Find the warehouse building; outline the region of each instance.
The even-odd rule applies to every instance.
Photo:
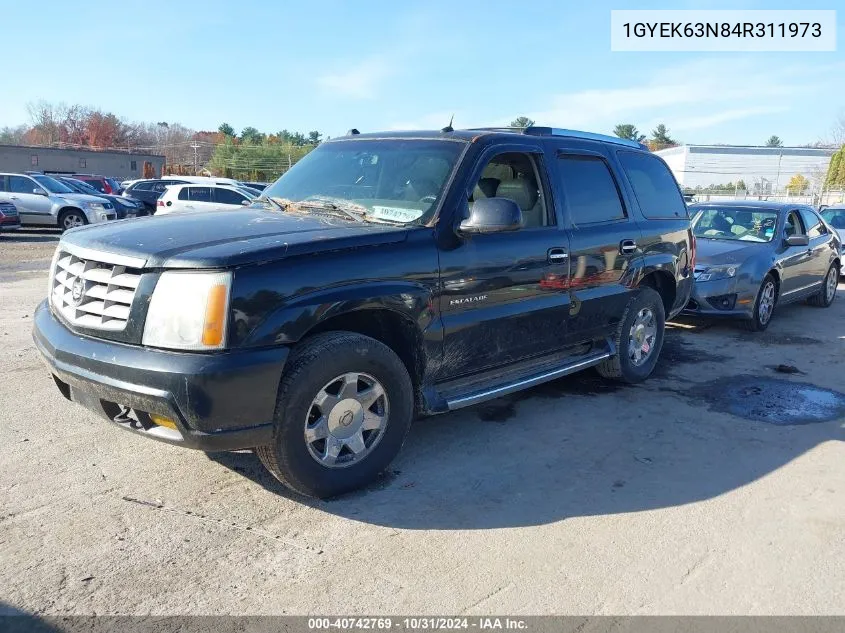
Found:
[[[81,173],[101,175],[121,179],[143,178],[144,174],[144,162],[151,163],[156,175],[160,175],[165,162],[165,157],[161,155],[114,150],[100,151],[13,145],[0,145],[0,172],[9,172],[18,173],[28,171],[40,171],[46,173],[69,174]]]
[[[808,180],[810,189],[820,190],[830,162],[834,149],[820,148],[774,147],[715,145],[683,145],[658,151],[657,155],[664,159],[683,188],[691,190],[710,190],[715,186],[735,185],[741,180],[751,195],[776,195],[784,193],[791,178],[799,174]]]

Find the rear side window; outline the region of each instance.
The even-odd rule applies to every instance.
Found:
[[[191,201],[212,202],[212,195],[210,187],[188,187],[184,189],[189,190],[189,196]]]
[[[606,162],[601,157],[561,154],[558,161],[558,166],[566,203],[571,215],[571,222],[576,225],[620,220],[626,217],[617,184]]]
[[[688,218],[687,208],[674,177],[666,165],[659,158],[645,153],[620,151],[617,155],[630,182],[644,217],[652,219]]]
[[[189,200],[189,188],[185,187],[180,190],[178,195],[178,199],[181,200]]]
[[[128,189],[130,191],[148,191],[152,190],[153,184],[152,182],[141,182],[135,184]]]

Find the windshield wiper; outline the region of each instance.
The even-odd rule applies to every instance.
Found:
[[[357,210],[360,208],[356,205],[348,205],[341,202],[325,199],[314,199],[310,200],[305,200],[295,203],[299,208],[311,208],[339,212],[357,222],[365,222],[365,213]]]

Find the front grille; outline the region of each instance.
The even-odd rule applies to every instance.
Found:
[[[67,252],[59,252],[50,282],[52,307],[72,325],[88,328],[115,331],[122,331],[127,323],[137,287],[141,278],[141,271],[121,265],[116,265],[83,259]]]

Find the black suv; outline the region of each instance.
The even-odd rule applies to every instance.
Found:
[[[208,451],[253,448],[276,478],[301,493],[325,498],[369,483],[397,455],[414,416],[455,410],[594,366],[605,377],[636,383],[650,376],[662,348],[665,320],[686,306],[693,282],[694,244],[684,199],[666,164],[638,143],[588,133],[533,127],[520,132],[492,129],[351,135],[322,143],[246,209],[175,215],[70,231],[60,239],[50,273],[50,296],[35,311],[34,339],[63,395],[126,428],[166,442]]]
[[[157,199],[163,194],[168,185],[184,184],[188,182],[176,179],[149,179],[147,180],[138,180],[129,185],[121,194],[125,197],[141,201],[149,214],[154,214],[156,210]]]

